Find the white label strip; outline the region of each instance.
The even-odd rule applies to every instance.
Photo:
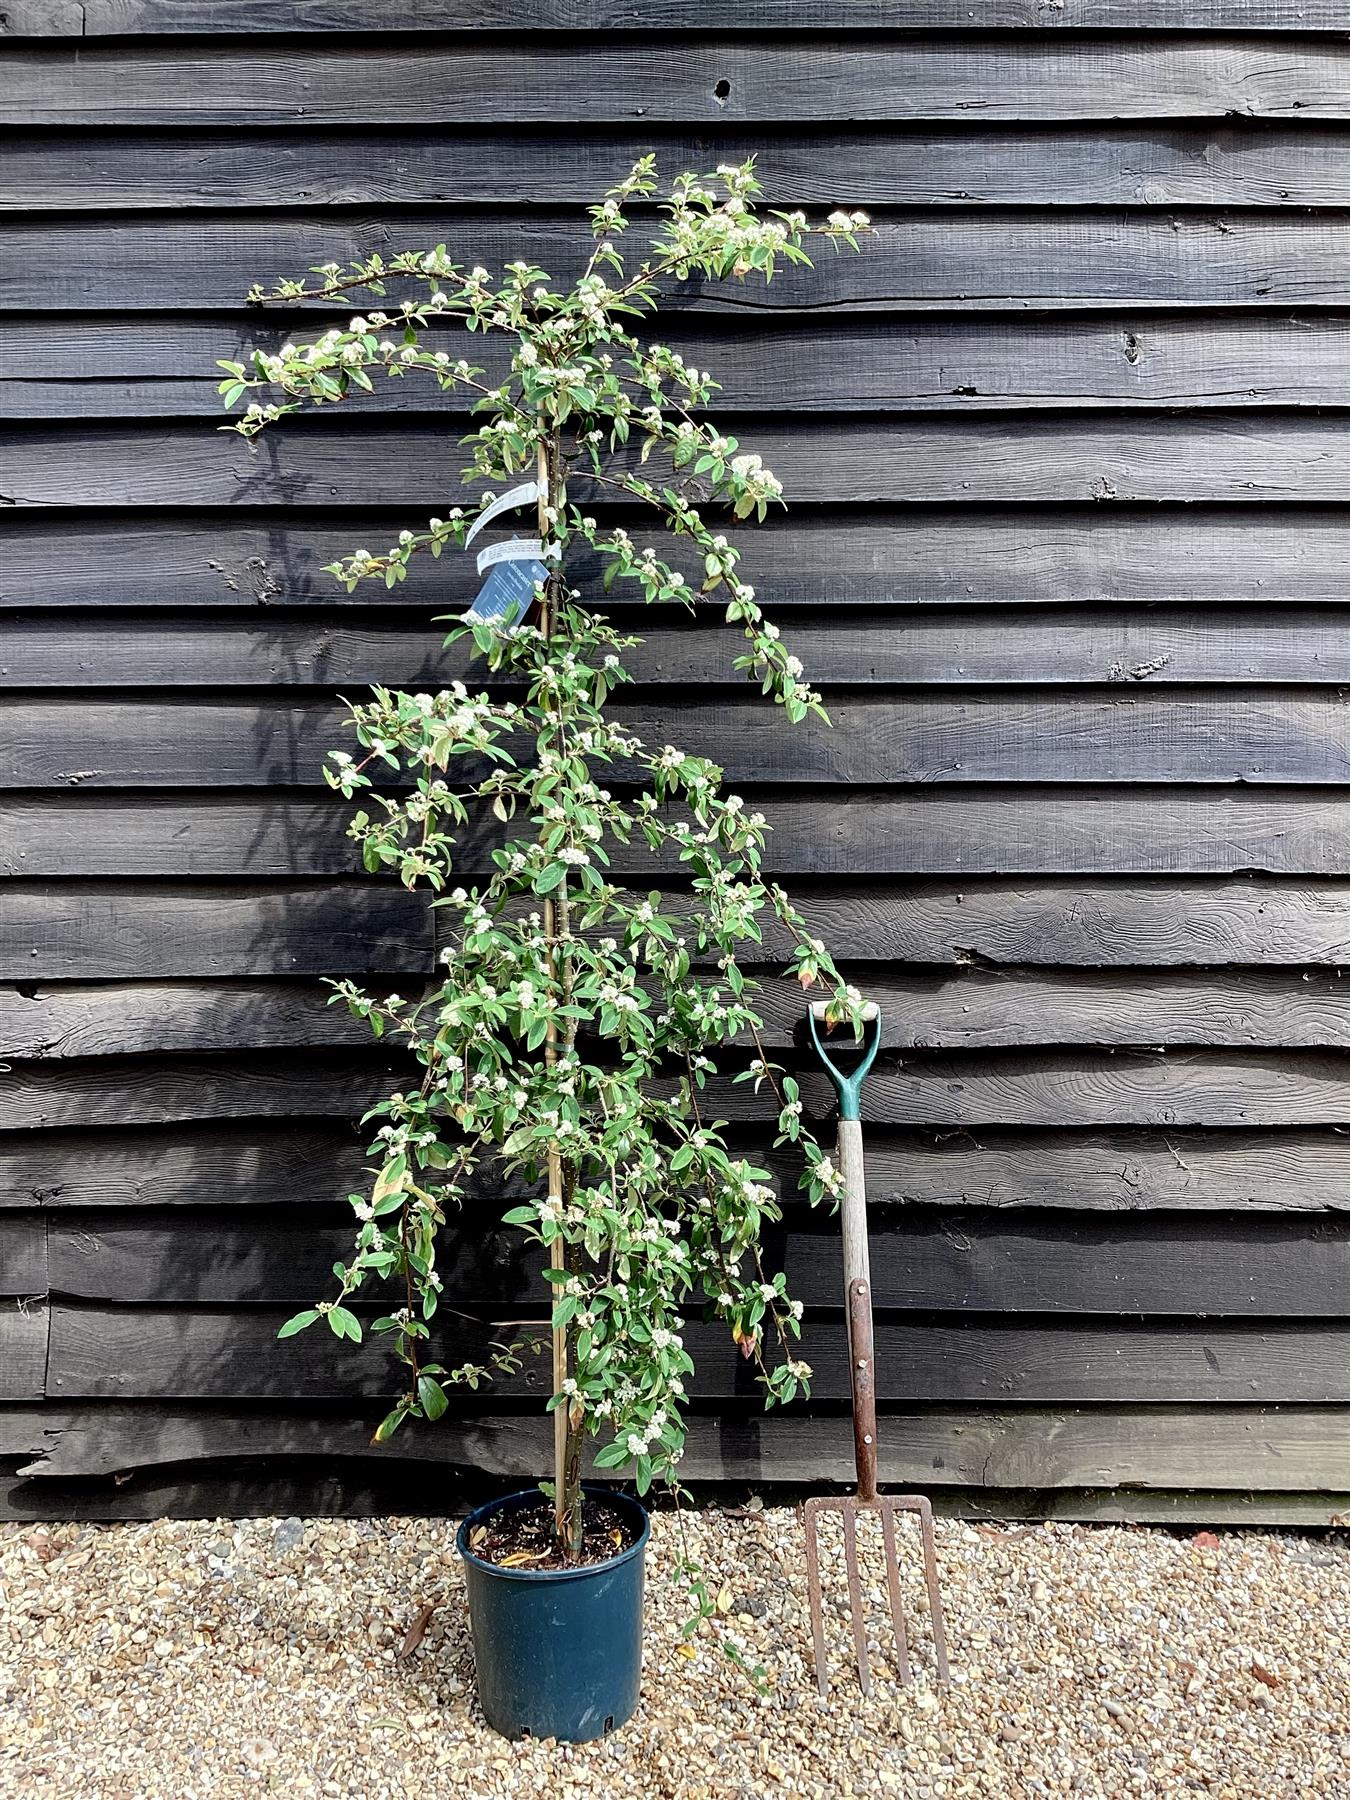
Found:
[[[481,512],[466,535],[464,548],[468,548],[483,527],[506,511],[536,501],[540,498],[540,489],[536,480],[519,485],[498,497]]]
[[[498,563],[534,559],[545,559],[547,552],[539,539],[513,539],[486,546],[477,556],[477,569],[480,576],[489,568]]]

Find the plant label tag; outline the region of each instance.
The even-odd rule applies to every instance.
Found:
[[[490,568],[501,563],[519,560],[538,560],[544,557],[547,553],[540,539],[523,539],[513,538],[486,547],[477,554],[477,570],[482,575]]]
[[[483,527],[508,510],[534,502],[541,498],[541,490],[537,481],[530,481],[519,485],[498,497],[482,510],[467,533],[463,547],[467,550]]]
[[[492,567],[471,607],[462,618],[468,623],[504,623],[508,634],[524,622],[534,601],[536,586],[547,579],[548,570],[541,561],[514,559],[499,562]]]

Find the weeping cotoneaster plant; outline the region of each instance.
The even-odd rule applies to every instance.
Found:
[[[768,1403],[807,1393],[810,1371],[796,1353],[801,1309],[760,1259],[761,1226],[780,1212],[767,1171],[733,1152],[706,1104],[717,1052],[735,1050],[738,1080],[774,1096],[780,1146],[799,1147],[802,1186],[813,1203],[837,1194],[840,1176],[805,1127],[796,1083],[766,1055],[754,982],[738,958],[771,925],[801,986],[831,991],[835,1016],[856,1019],[860,1002],[781,887],[760,872],[768,822],[722,788],[721,770],[694,750],[642,743],[605,710],[633,646],[569,580],[578,554],[603,571],[603,589],[692,608],[710,596],[745,638],[739,666],[791,723],[826,713],[747,582],[717,517],[761,520],[782,491],[770,469],[700,415],[717,384],[670,349],[638,340],[626,323],[655,310],[662,280],[772,278],[780,264],[808,264],[808,236],[854,247],[869,223],[862,213],[756,212],[754,163],[679,177],[659,203],[653,158],[643,158],[591,213],[594,244],[582,275],[566,290],[529,262],[509,263],[499,279],[454,261],[444,246],[320,270],[252,300],[337,302],[357,289],[370,298],[365,315],[227,369],[222,395],[232,407],[250,390],[280,390],[271,404],[252,400],[233,429],[250,438],[306,403],[327,407],[383,377],[428,381],[472,400],[469,481],[486,485],[480,504],[406,531],[381,555],[358,549],[331,567],[348,592],[371,580],[395,588],[418,558],[456,548],[500,486],[535,479],[546,574],[524,616],[468,627],[493,691],[375,692],[349,710],[362,753],[330,752],[327,782],[362,805],[350,828],[367,868],[430,891],[454,923],[440,976],[420,998],[374,997],[350,981],[333,984],[355,1013],[411,1050],[422,1079],[377,1104],[372,1188],[355,1197],[355,1252],[335,1269],[337,1293],[287,1322],[283,1336],[317,1324],[359,1342],[363,1324],[348,1305],[370,1279],[393,1283],[405,1303],[372,1323],[407,1368],[407,1388],[376,1433],[383,1442],[408,1419],[442,1417],[451,1387],[511,1368],[512,1351],[448,1368],[430,1346],[440,1292],[437,1233],[478,1172],[522,1175],[540,1193],[505,1216],[547,1251],[554,1367],[554,1522],[559,1551],[574,1555],[581,1540],[583,1439],[598,1436],[597,1469],[634,1472],[638,1490],[678,1476],[692,1363],[681,1332],[686,1308],[702,1300],[757,1368]],[[448,321],[507,342],[501,379],[443,349]],[[489,873],[458,885],[456,834],[496,818]],[[615,847],[628,867],[644,844],[666,889],[625,887],[611,873]],[[671,561],[614,519],[643,508],[674,542]],[[655,221],[640,257],[624,255],[630,202]],[[396,778],[396,793],[375,795],[379,778]]]

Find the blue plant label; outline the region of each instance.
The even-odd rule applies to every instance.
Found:
[[[525,621],[535,597],[535,587],[547,579],[548,571],[543,562],[530,559],[500,561],[493,565],[472,605],[463,617],[465,622],[497,623],[507,620],[507,629],[512,630]]]

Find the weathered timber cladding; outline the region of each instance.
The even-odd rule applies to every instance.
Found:
[[[748,0],[733,15],[706,0],[189,0],[7,0],[0,41],[0,1229],[0,1514],[423,1509],[546,1460],[542,1365],[388,1452],[367,1441],[390,1372],[332,1342],[274,1344],[275,1326],[342,1252],[346,1195],[364,1179],[359,1116],[403,1067],[326,1000],[320,977],[353,973],[407,988],[435,966],[436,922],[417,899],[354,870],[343,805],[318,780],[345,693],[462,674],[430,619],[465,603],[469,574],[447,558],[388,598],[334,591],[321,566],[455,498],[457,406],[405,385],[278,432],[264,457],[216,433],[215,360],[304,328],[248,311],[244,289],[326,260],[444,239],[485,263],[527,253],[565,277],[579,252],[579,207],[648,148],[671,170],[755,153],[782,204],[867,206],[879,227],[865,252],[730,295],[675,288],[663,335],[722,382],[722,413],[783,475],[794,510],[747,541],[746,569],[828,692],[835,727],[781,736],[741,688],[725,630],[615,607],[646,636],[626,714],[643,734],[699,742],[774,821],[769,860],[885,1013],[885,1050],[867,1097],[886,1479],[926,1484],[943,1507],[977,1513],[1315,1522],[1350,1508],[1350,1005],[1350,221],[1350,67],[1334,0],[1197,0],[1184,15],[1158,1]],[[790,1205],[774,1246],[806,1304],[813,1408],[764,1418],[742,1368],[704,1325],[688,1472],[706,1481],[844,1480],[851,1469],[833,1223]],[[514,1185],[482,1180],[452,1234],[453,1349],[538,1306],[532,1257],[496,1225]],[[737,1140],[790,1180],[752,1095],[723,1079],[709,1097]],[[773,975],[765,946],[770,1041],[795,1058],[798,997]],[[482,869],[496,828],[474,828],[462,867]]]

